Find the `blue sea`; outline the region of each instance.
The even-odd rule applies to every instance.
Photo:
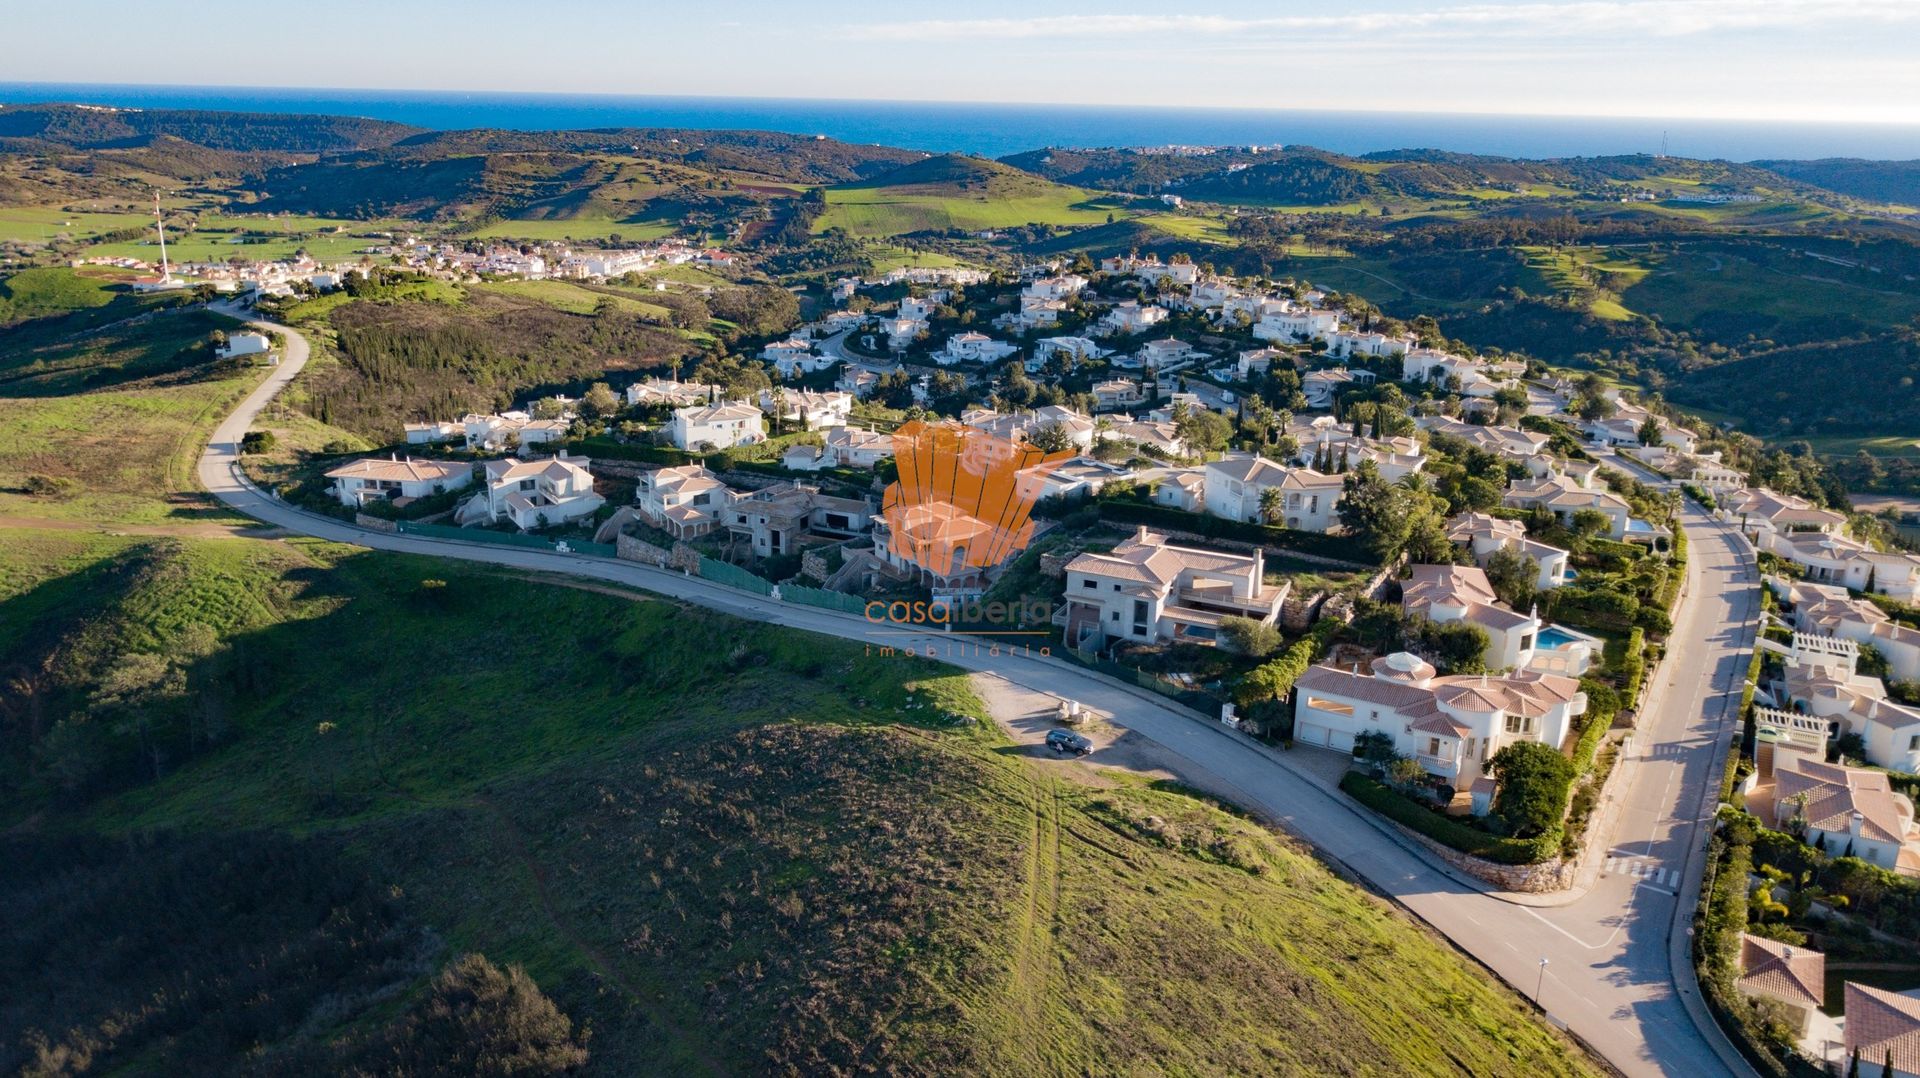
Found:
[[[1920,124],[1868,124],[1291,110],[901,102],[700,97],[27,83],[0,83],[0,103],[53,101],[154,108],[184,108],[364,116],[437,129],[493,128],[547,130],[621,126],[773,130],[938,152],[968,152],[996,157],[1042,147],[1274,144],[1304,144],[1347,154],[1413,148],[1537,158],[1666,152],[1677,156],[1734,160],[1854,157],[1903,160],[1920,158]]]

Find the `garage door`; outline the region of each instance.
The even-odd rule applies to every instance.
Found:
[[[1308,722],[1298,723],[1295,735],[1296,743],[1332,748],[1341,751],[1352,751],[1353,735],[1349,732],[1336,730],[1326,725]]]

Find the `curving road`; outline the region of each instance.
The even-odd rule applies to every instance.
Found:
[[[935,633],[882,629],[857,616],[761,599],[695,577],[603,558],[374,532],[288,506],[251,484],[237,468],[237,443],[264,404],[296,375],[307,358],[307,342],[288,327],[262,322],[287,340],[283,361],[214,431],[198,469],[203,486],[236,510],[290,531],[372,548],[570,574],[635,587],[749,619],[865,642],[880,660],[883,646],[929,654],[963,668],[991,671],[1027,688],[1079,700],[1184,759],[1191,782],[1215,790],[1294,832],[1374,889],[1400,903],[1523,993],[1537,996],[1543,1010],[1625,1074],[1695,1077],[1750,1073],[1700,1006],[1687,955],[1686,928],[1697,892],[1717,787],[1755,632],[1757,576],[1751,555],[1736,534],[1690,508],[1684,522],[1691,546],[1687,591],[1658,684],[1651,686],[1627,766],[1625,802],[1610,842],[1617,867],[1561,905],[1520,904],[1497,896],[1446,868],[1380,819],[1327,788],[1302,751],[1292,754],[1270,751],[1151,692],[1057,661]]]

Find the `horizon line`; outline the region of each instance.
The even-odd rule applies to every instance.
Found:
[[[1821,128],[1865,127],[1920,131],[1920,121],[1685,114],[1494,111],[1440,111],[1416,108],[1314,107],[1271,105],[1156,104],[1123,102],[1052,101],[1046,102],[943,98],[798,97],[601,90],[550,90],[250,84],[246,83],[159,83],[91,81],[0,80],[0,88],[89,88],[115,90],[298,93],[332,93],[366,95],[431,95],[451,97],[497,96],[501,97],[622,100],[645,99],[694,102],[774,102],[791,105],[836,105],[1029,109],[1033,111],[1131,109],[1161,113],[1340,114],[1426,118],[1680,122],[1749,125],[1790,124]],[[15,104],[96,104],[90,101],[49,99]]]

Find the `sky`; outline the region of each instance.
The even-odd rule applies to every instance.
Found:
[[[697,4],[594,0],[334,0],[308,5],[183,6],[142,0],[11,1],[0,37],[0,73],[10,81],[456,90],[1420,111],[1910,123],[1920,116],[1920,0],[1340,0],[1056,5],[983,0],[960,4],[703,0]]]

